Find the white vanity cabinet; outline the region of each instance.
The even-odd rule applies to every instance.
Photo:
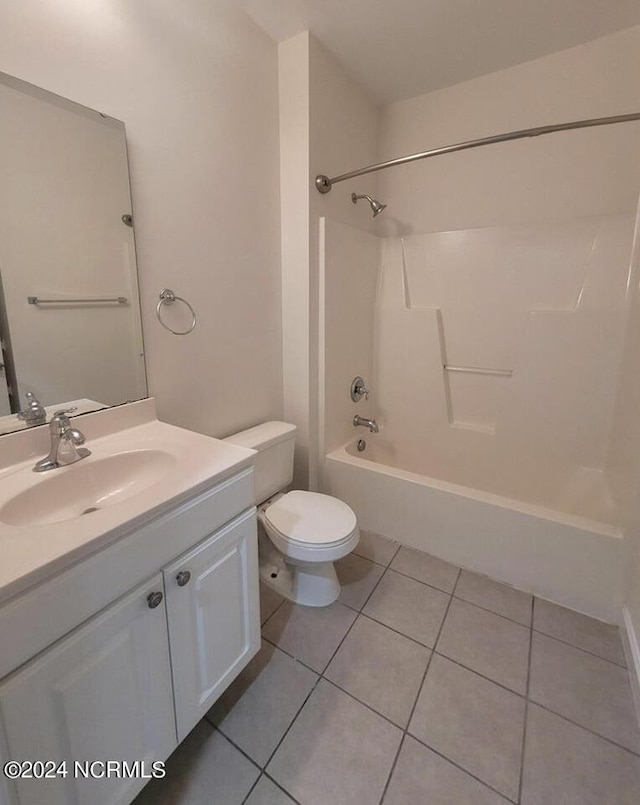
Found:
[[[233,522],[164,569],[168,624],[173,672],[178,741],[183,739],[260,647],[259,612],[255,517],[245,518]]]
[[[166,618],[163,605],[150,607],[162,592],[162,575],[158,574],[24,667],[0,687],[0,704],[10,757],[17,760],[67,761],[66,777],[54,775],[52,779],[26,779],[15,781],[16,798],[20,805],[112,805],[129,802],[146,782],[139,779],[77,779],[72,759],[80,762],[109,760],[144,761],[149,767],[154,760],[166,758],[176,745]]]
[[[143,778],[84,779],[74,774],[74,761],[142,761],[148,774],[154,761],[164,761],[257,651],[260,645],[256,521],[250,468],[180,504],[109,547],[0,608],[0,635],[12,651],[18,629],[31,636],[30,656],[11,651],[16,660],[0,659],[0,667],[13,668],[0,683],[0,766],[7,761],[67,761],[67,775],[56,779],[7,781],[0,769],[0,805],[128,805],[148,780]],[[75,600],[76,622],[69,622],[70,601]]]

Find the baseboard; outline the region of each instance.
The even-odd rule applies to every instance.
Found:
[[[639,637],[634,627],[628,608],[623,605],[622,612],[622,628],[621,628],[623,647],[627,662],[632,690],[638,722],[640,725],[640,646]]]

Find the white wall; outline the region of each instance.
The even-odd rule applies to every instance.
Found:
[[[320,276],[320,346],[321,365],[320,376],[322,389],[320,410],[321,438],[324,452],[328,452],[351,440],[356,432],[351,424],[355,413],[369,418],[375,412],[377,393],[373,385],[374,316],[379,264],[379,238],[369,233],[330,219],[322,219],[320,230],[321,255]],[[356,403],[352,401],[349,392],[352,381],[358,375],[363,377],[371,395],[368,401],[363,399]],[[358,436],[368,437],[368,431],[359,429]]]
[[[338,174],[363,160],[374,162],[377,142],[377,109],[362,90],[313,36],[304,33],[280,44],[280,124],[283,137],[281,157],[283,228],[282,232],[284,321],[283,334],[285,416],[298,426],[295,486],[316,488],[319,483],[319,458],[323,453],[319,424],[324,396],[320,386],[319,303],[319,229],[321,216],[329,216],[370,232],[374,226],[368,204],[353,206],[350,196],[352,191],[375,194],[376,177],[347,186],[339,185],[328,195],[320,196],[313,183],[317,173]],[[305,167],[307,171],[303,186],[300,173]]]
[[[6,0],[0,8],[0,70],[120,119],[127,123],[146,353],[151,393],[156,396],[160,418],[213,435],[223,435],[282,413],[277,50],[275,44],[243,14],[221,0],[139,0],[133,4],[124,0]],[[192,335],[180,339],[164,331],[154,318],[157,295],[165,285],[192,302],[198,314],[198,326]]]
[[[294,486],[305,489],[308,485],[310,427],[310,363],[311,337],[310,324],[309,217],[309,34],[303,33],[280,44],[278,49],[279,79],[281,215],[282,313],[282,344],[284,407],[284,419],[297,425],[294,481]]]
[[[379,197],[390,206],[379,218],[379,234],[410,234],[495,225],[547,222],[588,215],[612,214],[635,208],[640,170],[640,122],[560,133],[441,156],[379,173]],[[464,83],[384,107],[381,112],[379,158],[386,159],[480,137],[552,123],[639,111],[640,107],[640,26]]]

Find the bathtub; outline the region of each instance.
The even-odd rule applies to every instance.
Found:
[[[390,465],[373,445],[360,454],[353,442],[327,454],[325,463],[324,490],[347,502],[356,511],[361,529],[374,532],[471,570],[482,573],[544,598],[609,622],[618,622],[622,603],[624,564],[622,530],[614,523],[601,521],[577,512],[575,498],[553,502],[553,507],[475,489]],[[596,506],[595,511],[607,511],[607,506]]]

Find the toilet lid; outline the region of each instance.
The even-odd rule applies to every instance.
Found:
[[[270,525],[286,538],[308,544],[324,544],[339,541],[349,536],[357,526],[356,516],[347,504],[331,496],[323,494],[296,490],[284,495],[266,509],[264,516]]]

